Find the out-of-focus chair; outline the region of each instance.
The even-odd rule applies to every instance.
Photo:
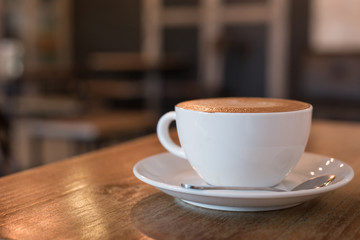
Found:
[[[143,111],[129,111],[97,112],[87,113],[81,116],[67,118],[43,119],[32,120],[29,124],[30,128],[31,142],[31,151],[32,155],[31,164],[34,166],[44,163],[43,154],[43,144],[45,139],[53,139],[71,142],[73,146],[73,150],[70,154],[79,154],[110,145],[117,142],[125,140],[154,131],[154,125],[156,120],[154,116],[151,112]]]
[[[91,70],[96,72],[95,77],[89,78],[83,78],[78,80],[78,97],[83,100],[84,106],[83,111],[76,116],[60,118],[33,119],[30,124],[30,128],[32,156],[32,165],[38,165],[44,162],[42,155],[42,151],[43,141],[47,139],[58,139],[73,143],[75,147],[75,154],[90,151],[119,141],[128,139],[149,133],[155,131],[155,127],[159,112],[157,106],[159,100],[154,98],[162,97],[157,89],[161,88],[160,83],[158,79],[150,80],[143,76],[152,70],[148,66],[142,63],[140,58],[133,58],[125,57],[130,61],[116,62],[117,55],[107,54],[93,57],[90,63]],[[116,71],[141,71],[145,74],[140,74],[138,79],[114,77]]]

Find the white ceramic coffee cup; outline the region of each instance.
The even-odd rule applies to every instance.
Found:
[[[191,110],[175,107],[175,111],[169,112],[162,116],[157,124],[157,134],[160,141],[165,148],[174,155],[187,159],[203,180],[212,185],[228,186],[266,187],[275,185],[282,181],[285,177],[297,163],[304,151],[310,131],[312,114],[312,105],[307,109],[285,112],[257,113],[225,113],[221,112],[211,113]],[[174,143],[169,135],[169,126],[172,121],[176,121],[177,130],[181,146]]]

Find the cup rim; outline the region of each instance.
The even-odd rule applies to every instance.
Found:
[[[177,106],[175,106],[175,110],[187,111],[196,112],[200,114],[206,114],[225,115],[243,115],[241,116],[250,115],[252,116],[257,115],[257,116],[264,115],[277,115],[292,114],[304,112],[312,112],[313,108],[314,107],[310,104],[309,103],[309,107],[304,109],[289,111],[271,112],[207,112],[190,109],[181,108]]]

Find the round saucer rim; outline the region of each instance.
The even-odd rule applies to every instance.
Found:
[[[175,156],[168,152],[164,152],[162,153],[156,154],[143,159],[136,163],[133,169],[133,172],[137,178],[144,182],[157,188],[186,194],[202,196],[213,197],[233,198],[250,199],[254,198],[259,199],[289,198],[304,197],[314,195],[319,195],[328,192],[332,191],[345,185],[351,181],[354,175],[354,171],[348,164],[337,159],[333,159],[336,161],[343,164],[348,168],[349,172],[345,177],[338,182],[328,185],[328,186],[316,189],[303,190],[290,192],[271,192],[239,191],[227,190],[221,191],[201,190],[203,191],[189,189],[185,189],[180,186],[173,185],[166,183],[159,182],[146,177],[139,173],[137,169],[142,164],[147,161],[151,161],[153,158],[160,157],[167,157],[167,156],[179,158]],[[303,153],[309,157],[313,156],[327,159],[331,158],[326,156],[308,152]],[[182,159],[180,159],[186,161],[188,160]]]

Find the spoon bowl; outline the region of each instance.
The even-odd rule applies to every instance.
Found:
[[[181,185],[182,187],[187,189],[202,190],[228,190],[251,191],[265,191],[282,192],[286,192],[304,190],[315,189],[327,186],[333,182],[337,176],[333,175],[323,175],[321,176],[315,177],[308,180],[296,186],[290,190],[286,190],[274,187],[243,187],[225,186],[203,185],[198,185],[182,183]]]

